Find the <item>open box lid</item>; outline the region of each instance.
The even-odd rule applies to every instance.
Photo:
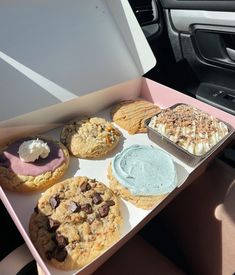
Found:
[[[55,0],[47,1],[10,0],[1,2],[0,17],[0,61],[1,103],[0,114],[0,122],[5,120],[78,97],[113,85],[137,78],[145,73],[155,65],[155,58],[129,5],[128,0],[94,0],[90,1],[80,0],[75,1]]]

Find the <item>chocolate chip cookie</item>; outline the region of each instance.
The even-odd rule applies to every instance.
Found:
[[[102,118],[95,117],[93,118],[88,118],[80,120],[75,120],[71,122],[64,126],[61,133],[61,141],[68,149],[72,155],[80,158],[91,159],[98,159],[103,157],[115,148],[119,142],[121,135],[120,131],[116,128],[109,122]]]
[[[42,257],[59,269],[68,270],[82,268],[115,242],[119,239],[122,222],[119,203],[118,199],[110,189],[100,182],[84,177],[75,177],[56,184],[50,188],[42,195],[37,204],[31,217],[29,225],[29,230],[32,241]]]

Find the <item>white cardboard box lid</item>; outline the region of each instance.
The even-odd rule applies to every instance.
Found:
[[[152,68],[156,62],[154,56],[142,31],[133,13],[127,0],[49,0],[34,1],[28,0],[0,0],[1,7],[0,12],[0,69],[1,97],[0,120],[1,121],[58,103],[62,102],[120,83],[137,78]]]

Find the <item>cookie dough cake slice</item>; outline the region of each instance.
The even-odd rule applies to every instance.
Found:
[[[168,193],[170,193],[177,185],[177,178],[175,166],[170,156],[161,150],[150,146],[138,145],[132,145],[114,157],[108,169],[108,177],[110,181],[110,187],[117,195],[139,207],[145,209],[151,209],[164,199]]]
[[[12,191],[17,191],[22,192],[33,191],[47,188],[59,180],[63,176],[67,169],[69,164],[69,153],[65,146],[58,141],[47,137],[36,136],[34,137],[30,137],[22,138],[5,146],[0,149],[0,183],[2,187]]]
[[[61,141],[68,149],[71,154],[76,157],[87,159],[97,159],[101,158],[105,156],[117,146],[120,140],[121,136],[120,131],[116,128],[109,122],[102,118],[94,117],[80,120],[75,120],[65,125],[61,132]]]
[[[190,153],[196,156],[203,156],[214,146],[228,134],[229,130],[227,126],[223,122],[212,116],[194,107],[183,104],[181,104],[174,108],[170,108],[166,109],[159,114],[153,117],[152,118],[149,124],[149,128],[150,127],[176,144]]]
[[[43,259],[60,269],[67,270],[82,268],[103,252],[120,238],[120,232],[122,224],[122,219],[120,211],[119,200],[115,194],[106,186],[102,183],[86,177],[75,177],[56,184],[50,188],[42,195],[37,204],[31,217],[29,224],[29,230],[32,241]]]

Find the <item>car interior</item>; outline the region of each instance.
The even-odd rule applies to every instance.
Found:
[[[110,274],[110,266],[115,267],[112,274],[155,274],[230,275],[235,274],[235,177],[235,144],[234,139],[207,168],[205,172],[175,198],[153,219],[138,232],[136,236],[93,274]],[[128,0],[155,56],[157,61],[156,66],[147,73],[146,77],[220,109],[235,116],[235,1],[231,0]],[[0,261],[17,247],[25,243],[1,202],[1,225],[0,246]],[[36,262],[32,262],[16,274],[37,274]],[[132,265],[128,266],[126,259],[132,258]],[[126,273],[122,271],[124,266],[126,269]],[[7,236],[2,232],[8,232]]]

